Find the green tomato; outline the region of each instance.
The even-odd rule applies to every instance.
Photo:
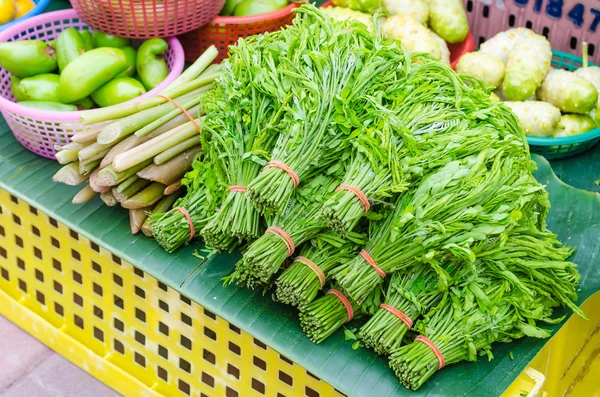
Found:
[[[21,41],[9,42],[0,43],[0,66],[16,77],[23,78],[34,76],[40,74],[53,72],[57,68],[56,52],[53,47],[42,41],[36,40],[25,40]]]
[[[132,47],[124,47],[120,49],[125,53],[127,61],[127,68],[121,73],[116,77],[133,77],[136,73],[136,62],[137,54],[136,50]]]
[[[127,68],[127,59],[125,54],[121,49],[104,47],[106,48],[97,48],[86,52],[68,64],[60,75],[60,94],[63,103],[71,103],[86,97],[116,76],[122,72]]]
[[[138,81],[130,77],[118,77],[107,83],[91,94],[91,96],[95,103],[102,107],[112,106],[120,103],[128,101],[146,93],[144,86]]]
[[[34,101],[57,102],[61,102],[59,92],[59,83],[60,77],[56,74],[42,74],[19,80],[15,78],[11,81],[11,86],[14,97],[19,101]]]
[[[235,8],[242,0],[227,0],[224,6],[220,12],[219,15],[224,16],[230,16],[232,15]]]
[[[137,72],[147,90],[151,90],[160,84],[168,75],[169,71],[165,60],[164,55],[168,49],[168,43],[164,40],[160,38],[153,38],[143,42],[138,50],[137,57]]]
[[[57,102],[51,102],[29,101],[22,101],[24,102],[19,102],[19,104],[27,107],[36,109],[52,111],[77,111],[78,107],[74,105],[70,104],[65,104]]]
[[[106,47],[120,48],[132,45],[130,39],[112,35],[99,31],[95,31],[92,36],[93,42],[95,48]]]
[[[288,2],[287,0],[242,0],[235,8],[233,15],[236,16],[249,16],[263,14],[272,12],[278,10],[287,6]]]
[[[59,69],[62,73],[67,64],[79,56],[86,51],[84,41],[82,36],[78,30],[74,28],[68,28],[60,33],[57,37],[55,47],[57,54],[57,60]]]

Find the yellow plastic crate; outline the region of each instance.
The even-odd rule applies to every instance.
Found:
[[[335,397],[343,394],[255,338],[96,244],[23,201],[0,189],[0,313],[86,371],[125,396],[212,396]],[[600,294],[596,294],[582,305],[586,313],[592,313],[588,321],[574,315],[501,397],[536,396],[598,396],[600,392],[597,380],[600,376],[600,310],[589,310],[600,305]]]
[[[0,189],[0,313],[86,371],[125,396],[191,396],[208,397],[219,396],[326,397],[344,395],[326,383],[256,339],[182,295],[33,207]]]

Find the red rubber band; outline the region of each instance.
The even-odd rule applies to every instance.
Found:
[[[270,168],[278,168],[282,170],[288,174],[292,180],[295,189],[299,184],[299,178],[297,174],[289,167],[287,165],[280,161],[274,160],[276,161],[270,161],[265,167],[265,169]]]
[[[368,252],[363,249],[364,250],[361,250],[360,254],[369,265],[378,273],[381,278],[385,278],[386,274],[382,269],[378,267],[373,259]]]
[[[336,296],[342,303],[344,305],[347,312],[347,319],[346,323],[351,321],[353,317],[354,314],[352,306],[348,299],[340,292],[338,290],[334,289],[330,289],[327,293],[328,294],[332,294]]]
[[[293,254],[295,250],[295,246],[292,239],[291,238],[284,230],[276,226],[270,226],[266,231],[266,233],[271,233],[273,234],[284,242],[288,250],[288,257],[292,255]]]
[[[413,322],[406,314],[399,310],[389,305],[385,304],[380,304],[380,308],[381,308],[389,312],[398,318],[406,325],[408,330],[412,329],[413,323]]]
[[[189,226],[190,231],[190,235],[189,240],[190,241],[194,238],[195,234],[195,229],[189,213],[185,208],[181,207],[176,207],[174,209],[180,212],[184,215]]]
[[[366,213],[369,211],[370,207],[370,203],[368,199],[364,193],[361,190],[354,186],[350,185],[343,184],[336,188],[336,191],[345,190],[349,191],[355,194],[356,196],[362,204],[364,208]]]
[[[320,283],[320,287],[323,288],[323,285],[324,287],[326,281],[326,277],[324,273],[320,267],[315,263],[314,262],[307,258],[302,256],[299,256],[295,258],[295,262],[298,262],[303,264],[312,270],[318,278]]]
[[[248,189],[244,186],[240,186],[234,185],[235,186],[230,186],[229,189],[230,192],[246,192],[247,190]]]
[[[424,336],[420,335],[415,338],[415,341],[419,341],[423,343],[429,347],[432,350],[436,357],[439,363],[439,368],[437,369],[442,369],[445,365],[445,361],[443,356],[441,352],[435,345],[431,340]]]
[[[171,103],[182,111],[185,116],[193,123],[196,128],[197,131],[199,132],[201,128],[200,127],[193,117],[189,114],[187,110],[177,102],[169,97],[164,95],[158,95],[158,97],[160,97],[166,100]]]

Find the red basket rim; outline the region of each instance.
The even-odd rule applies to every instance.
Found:
[[[298,3],[292,3],[285,7],[269,13],[267,13],[249,16],[217,16],[209,23],[214,24],[247,24],[259,22],[264,21],[270,19],[277,19],[282,17],[290,13],[293,9],[297,8],[302,4]]]

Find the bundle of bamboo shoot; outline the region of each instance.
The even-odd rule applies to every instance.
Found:
[[[140,231],[151,237],[151,215],[165,212],[170,209],[180,195],[181,179],[192,167],[193,160],[201,154],[199,134],[203,118],[199,106],[202,96],[212,87],[212,83],[220,74],[221,65],[211,65],[218,55],[217,49],[212,46],[158,96],[139,101],[83,113],[80,120],[85,125],[95,125],[87,131],[75,134],[67,145],[57,146],[56,160],[64,165],[53,177],[53,181],[71,185],[85,184],[84,188],[75,195],[72,202],[76,204],[87,202],[98,194],[107,206],[119,205],[129,210],[131,231],[134,235]],[[103,122],[103,128],[94,127]]]

